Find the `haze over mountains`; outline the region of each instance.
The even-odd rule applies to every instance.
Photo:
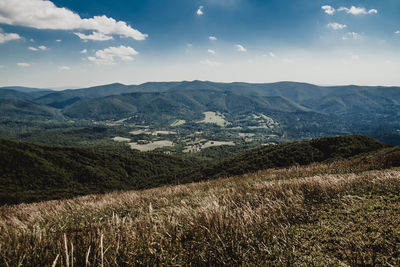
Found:
[[[400,87],[340,86],[318,86],[306,83],[284,82],[262,84],[240,83],[219,83],[204,81],[184,81],[180,82],[151,82],[138,85],[125,85],[117,83],[73,90],[53,91],[21,87],[0,87],[0,117],[10,119],[38,118],[107,121],[114,121],[125,119],[133,123],[168,127],[176,120],[184,120],[188,124],[204,119],[204,112],[212,111],[221,114],[231,127],[244,127],[239,122],[255,114],[264,114],[279,124],[279,130],[283,136],[295,138],[357,133],[362,133],[376,136],[376,132],[384,132],[385,136],[396,134],[400,127]]]

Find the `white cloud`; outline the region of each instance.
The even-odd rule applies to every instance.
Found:
[[[196,12],[197,16],[198,14],[199,16],[204,14],[203,11],[203,6],[199,6],[199,7]]]
[[[361,35],[359,33],[355,32],[348,32],[347,35],[354,39],[357,39],[355,40],[361,39]]]
[[[57,39],[56,42],[62,42],[62,40],[61,39]]]
[[[325,13],[329,15],[333,15],[335,12],[335,8],[332,8],[334,7],[327,5],[325,5],[320,8],[323,9]]]
[[[36,41],[32,38],[31,37],[29,41],[31,42],[35,42]]]
[[[82,18],[77,14],[66,8],[62,8],[55,6],[53,2],[44,0],[0,0],[0,23],[4,24],[29,27],[40,29],[69,30],[91,30],[106,35],[117,35],[132,38],[136,40],[143,40],[148,36],[133,28],[124,21],[117,21],[104,15],[91,18]]]
[[[214,41],[216,41],[218,39],[214,36],[209,36],[209,40]]]
[[[87,53],[87,49],[84,49],[80,51],[80,53],[85,54]]]
[[[80,39],[84,40],[88,40],[103,41],[112,40],[113,38],[112,36],[106,35],[102,33],[98,32],[93,32],[93,33],[88,35],[81,33],[75,32],[74,34],[78,36]]]
[[[66,66],[59,66],[58,69],[63,71],[67,71],[70,70],[70,67]]]
[[[327,24],[327,26],[328,28],[332,28],[334,30],[338,30],[343,29],[347,27],[347,25],[338,23],[336,22],[332,23]]]
[[[400,30],[396,30],[398,31],[395,31],[395,34],[400,34]]]
[[[273,52],[269,52],[269,56],[273,58],[277,57],[276,56]]]
[[[339,11],[343,11],[349,14],[357,15],[368,14],[376,14],[379,12],[375,9],[371,9],[367,11],[364,7],[358,7],[352,6],[349,8],[345,7],[341,7],[337,10]]]
[[[0,27],[0,44],[9,41],[21,39],[21,38],[18,34],[14,33],[3,33],[3,31]]]
[[[207,60],[203,60],[199,62],[202,64],[212,66],[216,66],[221,65],[221,63],[213,60],[205,59]]]
[[[32,51],[40,51],[38,50],[44,51],[49,50],[49,48],[43,45],[39,46],[37,48],[32,46],[29,46],[28,49]]]
[[[29,67],[32,65],[29,63],[24,62],[15,63],[18,65],[16,66],[25,67]]]
[[[206,50],[208,51],[208,53],[215,55],[216,53],[216,51],[211,49]]]
[[[115,59],[119,59],[123,61],[130,61],[134,59],[133,56],[137,55],[138,53],[136,50],[131,47],[127,46],[122,46],[122,45],[118,47],[110,47],[103,50],[98,50],[95,52],[95,56],[91,57],[93,56],[88,57],[89,60],[99,65],[110,65],[115,63]]]
[[[247,50],[245,47],[239,44],[236,45],[237,51],[243,52],[246,52]]]

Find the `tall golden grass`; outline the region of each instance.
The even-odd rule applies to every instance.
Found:
[[[347,161],[326,164],[314,164],[302,167],[296,166],[285,169],[261,171],[257,173],[205,182],[174,186],[167,186],[148,190],[85,196],[72,199],[0,207],[0,266],[69,266],[208,265],[288,266],[297,265],[331,266],[348,265],[354,266],[379,264],[386,265],[400,264],[400,197],[400,169],[368,170],[372,165],[353,165]],[[362,244],[355,245],[350,238],[357,231],[373,234],[359,240]],[[369,227],[361,224],[369,219],[384,216],[388,219]],[[340,224],[351,218],[352,226]],[[354,212],[339,220],[348,209]],[[371,204],[379,210],[369,211]],[[365,220],[358,220],[359,216],[367,216]],[[385,209],[386,204],[392,208]]]

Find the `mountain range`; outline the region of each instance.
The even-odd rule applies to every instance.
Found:
[[[284,135],[295,138],[357,133],[373,135],[379,132],[385,136],[396,135],[400,127],[400,87],[362,86],[319,86],[305,83],[283,82],[261,84],[243,83],[220,83],[204,81],[184,81],[180,82],[151,82],[138,85],[125,85],[118,83],[79,89],[71,89],[60,91],[20,87],[0,87],[0,119],[23,119],[36,117],[50,119],[61,119],[105,121],[114,121],[129,118],[131,122],[167,127],[176,120],[184,120],[188,124],[201,120],[204,116],[204,112],[210,111],[222,114],[232,127],[237,126],[237,122],[255,114],[264,114],[277,122]]]

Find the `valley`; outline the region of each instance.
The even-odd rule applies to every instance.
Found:
[[[218,83],[201,81],[165,83],[147,83],[139,85],[113,84],[73,90],[55,91],[36,89],[24,90],[16,87],[0,88],[0,137],[20,141],[25,141],[48,145],[84,145],[129,146],[140,151],[156,151],[170,154],[195,153],[202,157],[201,152],[212,158],[217,154],[224,156],[258,146],[276,144],[319,137],[361,133],[395,145],[400,143],[400,103],[395,99],[400,99],[400,88],[394,87],[338,86],[327,87],[291,82],[264,84],[232,83]]]

